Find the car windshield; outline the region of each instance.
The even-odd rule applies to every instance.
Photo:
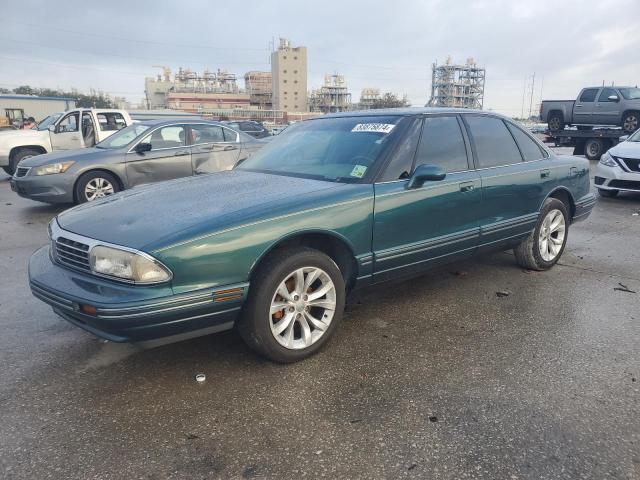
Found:
[[[96,148],[107,149],[114,149],[124,147],[130,144],[140,135],[150,128],[148,125],[137,123],[139,124],[133,124],[115,133],[96,145]]]
[[[239,169],[319,179],[336,182],[353,183],[362,181],[373,168],[383,152],[394,136],[396,127],[403,117],[399,116],[355,116],[353,117],[322,118],[296,123],[237,167]]]
[[[640,142],[640,129],[639,129],[628,137],[627,141],[634,142]]]
[[[640,99],[640,88],[620,88],[619,90],[623,97],[628,100],[636,100]]]
[[[37,126],[37,130],[41,131],[43,130],[47,130],[49,126],[55,123],[55,121],[61,117],[62,113],[55,113],[44,118]]]

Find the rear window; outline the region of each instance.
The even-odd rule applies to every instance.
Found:
[[[579,99],[580,102],[594,102],[598,89],[588,89],[584,90]]]

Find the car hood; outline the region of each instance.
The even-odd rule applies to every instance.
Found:
[[[117,150],[92,148],[82,148],[84,149],[68,150],[61,150],[46,154],[31,157],[20,162],[20,166],[29,167],[34,167],[51,164],[59,162],[70,161],[82,162],[83,161],[93,161],[112,156]]]
[[[625,158],[629,158],[640,159],[640,142],[634,142],[626,141],[618,144],[614,147],[609,150],[610,155],[619,156]]]
[[[151,251],[201,235],[275,216],[318,206],[318,200],[327,196],[327,191],[343,188],[350,185],[307,179],[234,170],[147,185],[122,192],[95,202],[84,204],[61,213],[57,218],[59,224],[63,229],[98,240],[147,251]]]
[[[20,139],[20,141],[26,141],[39,140],[49,137],[49,131],[47,130],[40,131],[31,129],[19,130],[21,129],[16,129],[12,130],[6,130],[0,131],[0,141],[5,141],[8,139],[13,138]]]

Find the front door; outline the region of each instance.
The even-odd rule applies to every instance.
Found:
[[[546,153],[528,134],[515,125],[499,118],[485,115],[463,114],[472,143],[477,168],[482,180],[482,206],[480,218],[480,227],[481,231],[480,246],[490,249],[502,242],[514,240],[534,229],[539,210],[551,187],[556,174],[553,166]]]
[[[446,173],[444,180],[427,182],[420,188],[407,189],[409,173],[413,168],[402,161],[392,160],[387,168],[397,170],[383,173],[382,181],[375,184],[375,203],[373,245],[374,257],[374,281],[381,281],[406,274],[413,274],[443,261],[470,256],[478,245],[481,200],[479,176],[471,166],[469,145],[457,115],[437,115],[418,120],[418,130],[410,132],[398,150],[402,153],[406,149],[415,154],[414,166],[425,164],[440,166]],[[411,147],[411,141],[420,138],[417,150]]]
[[[170,125],[157,128],[139,142],[151,144],[151,150],[139,153],[133,147],[126,156],[126,168],[128,183],[132,186],[189,176],[193,174],[190,149],[186,142],[186,130],[184,125]]]
[[[573,120],[573,124],[592,124],[592,119],[595,107],[595,102],[599,89],[597,88],[589,88],[583,90],[580,96],[576,101],[574,105]]]
[[[54,131],[50,131],[50,139],[53,150],[67,150],[83,148],[84,144],[81,131],[80,130],[80,115],[78,111],[63,116],[56,126]]]
[[[193,169],[194,174],[210,173],[232,169],[238,161],[240,150],[240,144],[237,140],[237,134],[232,130],[217,125],[203,124],[189,124],[191,139],[191,150]]]
[[[620,95],[616,89],[607,87],[602,89],[598,95],[594,110],[593,122],[597,124],[610,125],[618,125],[621,119],[620,104],[619,105]],[[616,100],[611,98],[616,97]]]

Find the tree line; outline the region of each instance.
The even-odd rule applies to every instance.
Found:
[[[109,95],[91,90],[89,94],[80,93],[76,91],[67,92],[60,90],[45,88],[36,88],[27,85],[20,86],[11,90],[4,88],[0,88],[0,93],[7,94],[32,95],[40,96],[74,98],[78,108],[117,108],[114,101]]]

